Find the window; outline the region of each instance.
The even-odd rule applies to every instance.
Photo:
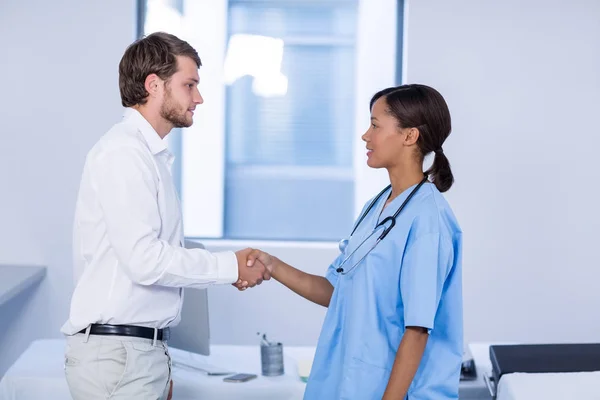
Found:
[[[226,146],[224,235],[229,238],[244,238],[310,240],[339,240],[351,227],[353,212],[353,154],[354,74],[356,11],[356,1],[323,1],[319,2],[261,1],[229,1],[228,46],[225,62],[226,96]]]
[[[177,157],[174,173],[182,198],[186,236],[209,238],[337,241],[349,232],[354,218],[370,194],[371,186],[378,191],[382,178],[373,180],[370,172],[365,172],[364,144],[359,138],[369,124],[368,101],[374,92],[397,81],[396,45],[397,21],[394,11],[401,10],[395,0],[217,0],[209,2],[186,0],[142,0],[143,33],[165,29],[188,41],[198,50],[203,62],[200,87],[206,102],[197,111],[193,127],[169,134],[169,146]]]

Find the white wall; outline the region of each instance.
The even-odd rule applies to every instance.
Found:
[[[41,0],[21,0],[0,2],[0,74],[3,84],[0,99],[0,189],[0,263],[39,264],[48,266],[47,276],[41,286],[0,308],[3,331],[0,343],[0,375],[31,340],[40,337],[58,337],[61,325],[66,320],[73,284],[71,254],[71,230],[76,194],[85,155],[90,146],[121,116],[117,77],[117,66],[124,49],[135,38],[135,5],[133,0],[107,0],[100,2],[72,0],[49,1]]]
[[[600,143],[596,116],[600,109],[600,2],[593,0],[558,1],[554,0],[454,1],[416,0],[410,2],[408,13],[407,77],[409,82],[429,83],[445,95],[453,114],[453,132],[445,148],[454,169],[457,183],[448,195],[464,230],[464,278],[465,326],[467,338],[475,340],[556,341],[597,341],[600,336],[600,265],[597,254],[600,223],[597,155]]]
[[[406,81],[425,83],[438,88],[448,101],[453,117],[453,133],[444,147],[454,169],[456,183],[448,195],[465,232],[464,263],[465,336],[467,341],[521,341],[528,342],[597,341],[600,336],[599,296],[600,264],[596,255],[600,214],[597,204],[600,191],[596,184],[597,156],[600,143],[595,116],[600,108],[600,2],[580,0],[565,2],[541,0],[507,0],[502,2],[413,0],[406,11]],[[294,294],[268,281],[257,290],[231,295],[227,287],[209,289],[212,341],[218,343],[254,343],[253,332],[263,329],[277,333],[282,341],[295,344],[313,344],[324,315],[322,310],[305,304]],[[314,253],[306,246],[311,262],[301,262],[299,250],[273,249],[284,258],[313,273],[323,273],[337,252],[332,244],[329,249]],[[385,175],[363,171],[370,179],[372,191],[386,184]],[[262,304],[261,314],[250,314],[256,309],[255,300]],[[287,314],[290,319],[280,323],[293,329],[285,330],[278,325]],[[228,247],[236,249],[246,244],[240,243]],[[385,59],[386,51],[380,51],[378,57]],[[227,303],[226,313],[220,308]]]
[[[600,191],[595,184],[595,158],[600,141],[593,116],[600,106],[597,95],[600,91],[600,3],[593,1],[506,0],[501,2],[413,0],[407,13],[407,81],[432,84],[446,96],[453,114],[454,132],[445,148],[454,167],[457,183],[448,195],[465,230],[465,326],[468,340],[562,341],[569,340],[596,340],[600,335],[598,287],[600,272],[594,250],[600,219],[596,198]],[[48,277],[31,298],[19,298],[9,311],[0,309],[0,318],[9,326],[0,346],[0,373],[33,338],[59,336],[59,328],[66,318],[72,289],[71,226],[75,197],[85,153],[98,137],[121,116],[117,84],[117,62],[134,35],[134,1],[108,0],[103,2],[22,0],[0,4],[0,76],[4,77],[0,109],[1,132],[0,183],[0,263],[22,262],[48,265]],[[255,331],[262,330],[287,344],[314,344],[325,310],[307,303],[275,283],[269,281],[256,290],[239,293],[229,286],[209,289],[212,339],[214,343],[255,343]],[[322,273],[337,253],[334,244],[310,251],[310,246],[289,248],[273,245],[265,248],[310,272]],[[215,245],[207,242],[209,248],[242,247],[247,243]]]

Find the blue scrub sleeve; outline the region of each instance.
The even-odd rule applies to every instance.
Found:
[[[424,327],[430,330],[434,329],[434,322],[448,270],[451,266],[452,248],[448,242],[442,239],[440,233],[429,233],[419,237],[406,249],[401,268],[400,277],[400,293],[404,307],[404,313],[405,327],[410,326]]]
[[[327,280],[331,283],[331,284],[335,289],[339,276],[339,275],[336,271],[336,270],[340,265],[343,258],[341,253],[328,268],[325,276]]]

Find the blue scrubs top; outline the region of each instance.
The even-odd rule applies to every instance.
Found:
[[[356,267],[345,275],[335,272],[345,257],[370,235],[379,221],[394,214],[416,185],[406,190],[383,209],[390,190],[380,198],[360,224],[343,252],[328,269],[326,276],[333,286],[334,290],[321,332],[305,393],[304,400],[345,399],[362,400],[381,399],[386,388],[400,342],[407,326],[427,327],[430,336],[417,372],[408,391],[407,399],[457,399],[463,349],[462,272],[461,262],[462,232],[449,205],[433,184],[425,183],[397,216],[395,228],[359,262],[371,247],[378,234],[368,239],[343,266],[347,272],[357,262]]]

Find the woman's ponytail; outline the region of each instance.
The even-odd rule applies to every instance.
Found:
[[[448,159],[441,148],[434,152],[434,159],[432,165],[426,172],[427,175],[430,176],[432,181],[440,192],[445,192],[450,189],[450,188],[454,182],[454,178],[452,173],[450,164]]]

